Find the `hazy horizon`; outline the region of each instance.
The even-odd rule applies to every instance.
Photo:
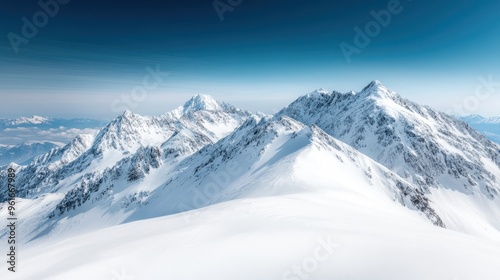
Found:
[[[179,106],[194,94],[206,94],[244,109],[272,114],[300,96],[319,88],[344,92],[361,90],[371,80],[379,80],[405,98],[447,112],[459,114],[479,114],[487,117],[498,115],[500,70],[498,58],[500,22],[496,13],[500,3],[493,1],[463,1],[459,3],[444,0],[430,5],[417,1],[292,1],[232,1],[233,6],[213,6],[217,2],[192,0],[180,2],[151,0],[138,2],[98,1],[61,1],[57,9],[44,7],[34,1],[9,1],[7,8],[0,11],[2,24],[0,30],[4,35],[0,49],[0,95],[7,101],[0,104],[0,116],[9,118],[34,115],[69,118],[114,118],[124,107],[142,115],[158,115]],[[129,106],[124,102],[152,73],[156,73],[156,79],[149,79],[149,90]],[[480,77],[494,81],[492,86],[482,88]],[[43,17],[33,17],[47,10],[54,12],[42,23]],[[29,24],[35,26],[36,32],[29,34]],[[42,3],[58,3],[48,0]]]

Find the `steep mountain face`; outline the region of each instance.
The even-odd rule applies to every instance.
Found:
[[[53,150],[45,154],[35,158],[32,165],[46,165],[50,164],[55,166],[67,164],[78,158],[81,155],[90,148],[94,140],[94,136],[90,134],[83,134],[76,137],[68,144],[62,148]]]
[[[134,272],[145,279],[154,279],[159,274],[189,279],[306,279],[293,271],[309,252],[316,252],[310,241],[327,234],[329,258],[324,259],[325,265],[314,272],[314,279],[342,279],[347,275],[360,279],[398,279],[415,269],[415,263],[426,268],[411,276],[417,279],[439,279],[463,274],[465,279],[497,279],[500,233],[500,147],[466,124],[447,115],[404,99],[375,80],[360,92],[341,93],[319,90],[298,99],[274,116],[250,113],[204,95],[195,96],[177,109],[160,116],[146,117],[126,111],[95,134],[78,136],[64,147],[52,149],[25,166],[10,164],[16,171],[18,214],[18,242],[25,245],[24,258],[34,265],[20,271],[26,279],[67,279],[91,270],[94,279],[108,279],[112,277],[108,270],[118,260],[130,267],[146,267],[157,262],[181,265],[195,263],[199,270],[160,265],[153,271],[141,269]],[[0,220],[7,220],[6,195],[7,169],[0,170]],[[62,261],[69,267],[56,277],[49,277]],[[227,263],[237,259],[238,269],[227,272]],[[80,256],[97,251],[102,253],[88,260]],[[206,263],[212,259],[224,260],[224,267],[216,263]],[[8,234],[4,226],[0,231],[0,240]],[[367,269],[352,270],[353,264]],[[138,251],[146,257],[137,260]],[[463,259],[464,251],[472,258]]]
[[[377,81],[374,81],[358,93],[353,92],[344,94],[336,92],[330,93],[318,91],[300,98],[278,113],[277,117],[286,115],[310,125],[314,123],[336,138],[347,143],[425,190],[431,187],[442,187],[454,189],[466,193],[482,193],[491,198],[500,195],[500,149],[498,145],[490,141],[466,124],[440,112],[404,99]]]
[[[428,198],[419,190],[394,173],[345,144],[335,139],[316,126],[308,127],[288,117],[284,117],[276,121],[249,119],[231,134],[214,144],[206,147],[175,164],[170,161],[164,161],[161,150],[155,147],[140,148],[133,156],[122,159],[112,168],[84,175],[80,181],[55,204],[40,205],[39,212],[48,216],[32,224],[40,224],[24,234],[31,238],[55,232],[75,233],[82,230],[81,225],[75,228],[75,224],[93,224],[97,214],[104,222],[99,226],[108,226],[192,210],[218,203],[251,197],[279,196],[294,193],[321,192],[322,188],[344,189],[361,196],[369,196],[383,204],[396,202],[410,210],[419,212],[435,225],[444,226],[443,222],[434,210]],[[312,179],[305,165],[310,169],[320,168],[322,176]]]
[[[360,92],[344,94],[319,90],[298,99],[274,116],[255,115],[227,104],[218,102],[207,96],[195,96],[177,109],[160,116],[146,117],[127,111],[99,131],[96,136],[79,136],[65,147],[57,149],[37,158],[29,166],[17,166],[18,195],[37,215],[26,214],[22,220],[24,241],[64,234],[70,235],[117,224],[189,211],[224,202],[255,197],[281,196],[296,193],[320,192],[325,188],[351,193],[356,197],[369,197],[382,205],[395,203],[413,215],[417,213],[434,225],[500,239],[500,204],[499,193],[500,163],[499,147],[466,124],[434,110],[405,100],[378,82],[373,82]],[[445,198],[460,194],[456,199],[461,204],[451,205]],[[0,180],[6,183],[6,170],[0,170]],[[0,201],[6,201],[5,188],[1,188]]]
[[[132,155],[121,160],[112,168],[108,168],[101,172],[86,173],[77,185],[65,194],[64,198],[57,204],[56,209],[49,217],[52,218],[56,216],[60,216],[66,212],[73,210],[83,205],[92,198],[91,203],[93,204],[107,198],[111,197],[115,191],[119,190],[119,188],[115,188],[115,184],[119,184],[126,185],[137,181],[142,182],[152,169],[158,169],[162,164],[160,148],[148,146],[139,148],[137,152]],[[145,196],[148,192],[144,192],[139,195]]]
[[[325,177],[332,187],[350,187],[362,193],[375,191],[379,195],[421,212],[436,225],[444,226],[440,218],[433,210],[427,198],[417,189],[395,174],[343,143],[335,139],[316,126],[309,127],[286,116],[274,121],[250,119],[232,134],[213,145],[208,146],[184,161],[176,168],[179,172],[169,180],[162,188],[155,191],[147,201],[148,207],[132,216],[127,220],[134,220],[144,216],[153,217],[200,208],[209,205],[247,197],[277,195],[297,192],[316,191],[315,186],[304,170],[304,166],[322,166],[322,168],[332,170]],[[344,174],[354,174],[356,179],[345,179]]]
[[[30,165],[21,167],[17,170],[19,183],[18,192],[20,197],[28,198],[45,193],[59,191],[68,191],[73,187],[87,174],[103,172],[107,169],[111,169],[122,160],[128,157],[133,157],[137,152],[142,153],[141,147],[155,147],[166,156],[185,156],[198,150],[204,146],[213,143],[231,132],[249,117],[251,113],[233,107],[227,104],[220,104],[211,97],[195,96],[182,107],[183,111],[177,110],[161,116],[147,117],[138,115],[127,111],[100,130],[96,137],[79,136],[64,148],[52,151],[34,160]],[[6,197],[5,188],[0,191],[0,201],[4,201]],[[7,175],[5,169],[0,175],[0,179]],[[186,143],[178,146],[179,140]],[[0,185],[6,184],[3,179]]]
[[[53,149],[60,147],[58,144],[50,142],[35,142],[33,143],[23,143],[18,145],[12,146],[0,146],[0,166],[4,166],[12,162],[14,162],[21,165],[25,164],[29,164],[34,158],[43,154],[47,153]]]
[[[38,193],[51,192],[52,188],[58,185],[60,180],[64,178],[66,173],[61,172],[65,167],[70,166],[91,147],[94,139],[94,135],[79,135],[68,144],[62,148],[56,148],[51,150],[47,153],[37,157],[27,166],[20,166],[16,165],[16,188],[17,196],[23,198],[29,198]],[[0,186],[5,187],[8,166],[0,170]],[[6,188],[0,189],[0,201],[5,201],[7,198]],[[70,176],[75,174],[66,174]]]
[[[360,91],[347,93],[317,91],[299,98],[281,111],[275,117],[289,116],[309,125],[315,124],[331,135],[352,146],[361,152],[385,166],[418,188],[434,203],[436,211],[447,227],[464,232],[491,237],[495,239],[499,239],[500,222],[495,217],[500,217],[500,146],[488,139],[465,123],[443,113],[404,99],[376,80]],[[450,197],[461,203],[449,203]]]
[[[171,136],[175,129],[174,120],[165,119],[160,116],[148,117],[135,114],[127,110],[120,116],[114,120],[99,132],[91,149],[93,156],[104,156],[111,152],[126,153],[133,153],[139,148],[148,145],[159,145]]]
[[[495,142],[500,143],[500,117],[485,118],[481,116],[477,115],[468,115],[470,116],[456,117],[459,119],[467,123],[471,126],[478,131],[482,133],[491,140]]]

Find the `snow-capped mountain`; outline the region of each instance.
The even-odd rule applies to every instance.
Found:
[[[36,116],[30,117],[22,117],[15,119],[0,119],[0,167],[13,162],[20,165],[29,165],[34,158],[49,152],[51,149],[65,146],[80,134],[94,134],[99,129],[105,126],[108,122],[102,120],[84,119],[65,119]]]
[[[445,114],[407,100],[375,80],[360,92],[338,93],[321,89],[299,98],[274,116],[250,113],[204,95],[196,95],[177,109],[159,116],[143,116],[126,111],[95,134],[81,135],[62,148],[56,148],[36,158],[27,166],[9,165],[16,170],[19,201],[19,241],[23,244],[29,241],[38,251],[56,253],[46,245],[58,241],[76,243],[78,253],[89,248],[88,240],[95,238],[94,231],[121,238],[111,242],[105,254],[119,258],[117,243],[130,242],[137,233],[130,227],[137,225],[160,230],[150,238],[169,244],[169,249],[187,247],[202,240],[213,240],[225,252],[219,256],[227,262],[236,256],[230,249],[234,240],[261,240],[266,244],[275,244],[277,238],[283,241],[282,246],[295,244],[298,236],[311,237],[327,233],[338,236],[341,249],[335,263],[365,255],[367,264],[380,261],[380,254],[366,255],[367,246],[374,252],[388,250],[381,261],[400,262],[401,268],[379,270],[374,267],[353,274],[331,270],[317,273],[321,279],[339,278],[343,275],[358,275],[358,279],[375,274],[377,279],[392,279],[423,259],[435,279],[451,276],[457,263],[465,263],[448,249],[431,254],[437,244],[446,243],[449,248],[489,248],[497,246],[500,238],[500,145],[492,142],[465,123]],[[287,271],[292,255],[300,260],[301,252],[292,249],[272,256],[288,260],[282,270],[254,268],[267,274],[247,276],[248,269],[240,268],[223,276],[211,269],[221,267],[214,263],[201,270],[217,279],[293,279]],[[490,279],[496,270],[488,265],[500,259],[499,250],[483,251],[484,256],[472,260],[468,269],[460,268],[468,280],[481,274],[482,279]],[[81,267],[90,267],[99,272],[95,279],[108,279],[107,274],[92,261],[86,260],[60,274],[60,279],[76,273]],[[164,248],[157,253],[165,259],[191,257],[196,251],[170,253]],[[0,171],[0,203],[7,199],[5,183],[7,174],[5,168]],[[50,275],[47,266],[38,265],[25,272],[31,275]],[[252,255],[265,260],[263,247],[255,247]],[[45,263],[32,252],[29,260],[34,263]],[[173,269],[163,273],[173,277],[180,274]],[[408,254],[400,247],[417,246]],[[62,256],[73,259],[68,251],[61,250]],[[227,238],[218,239],[216,232],[223,232]],[[192,275],[183,274],[185,279],[201,279]],[[6,219],[6,211],[0,211],[0,219]],[[0,238],[7,234],[6,229],[0,229]],[[381,243],[374,242],[373,236],[380,236]],[[149,279],[145,272],[137,272],[139,276]],[[146,256],[144,261],[154,261],[154,257]],[[432,237],[436,244],[425,241]]]
[[[406,100],[376,80],[359,92],[345,93],[317,91],[300,98],[278,113],[277,117],[286,115],[308,124],[316,124],[333,136],[345,142],[421,187],[442,186],[469,193],[481,192],[491,197],[500,194],[500,175],[498,168],[500,164],[500,156],[499,145],[489,141],[482,135],[464,123],[431,108]]]
[[[51,120],[48,118],[35,115],[31,117],[21,117],[14,120],[10,122],[10,125],[30,124],[36,125],[38,124],[47,123]]]
[[[10,146],[6,145],[0,146],[0,166],[6,165],[12,162],[16,163],[20,165],[29,164],[36,157],[43,154],[47,153],[51,150],[55,148],[60,147],[61,143],[47,142],[32,142],[28,143],[23,143],[18,145]]]
[[[217,102],[212,96],[200,94],[202,95],[197,95],[187,101],[184,105],[180,106],[176,109],[171,112],[167,113],[169,115],[175,118],[179,118],[191,112],[202,111],[229,111],[233,109],[236,110],[240,110],[230,105],[225,103],[221,103]]]
[[[336,137],[387,168],[380,177],[392,178],[392,183],[375,183],[390,189],[391,197],[404,205],[423,212],[434,224],[459,228],[454,219],[458,210],[451,207],[438,207],[437,213],[431,205],[437,189],[457,191],[476,199],[470,202],[470,207],[480,207],[480,198],[488,198],[494,215],[500,211],[496,204],[500,190],[499,150],[497,145],[489,141],[467,125],[433,109],[405,100],[375,80],[359,93],[330,93],[322,89],[301,97],[281,111],[274,118],[255,115],[227,104],[218,102],[209,96],[197,95],[178,108],[161,116],[146,117],[127,111],[111,122],[94,137],[89,135],[77,137],[65,147],[36,158],[30,165],[18,168],[18,180],[22,186],[18,191],[21,197],[31,198],[52,193],[63,195],[55,208],[47,210],[47,218],[56,219],[80,207],[89,208],[89,204],[111,197],[113,202],[105,206],[121,209],[133,203],[154,205],[146,207],[148,214],[137,214],[133,211],[123,217],[122,221],[169,214],[198,208],[205,205],[180,204],[183,198],[170,194],[168,202],[162,201],[161,206],[154,206],[167,191],[178,195],[205,183],[207,174],[216,170],[218,165],[227,166],[227,161],[233,157],[229,152],[252,155],[262,155],[268,138],[254,139],[261,129],[276,126],[275,122],[302,130],[309,126],[309,134],[324,136],[323,142],[332,142],[338,148]],[[499,223],[477,219],[492,228],[500,228]],[[212,203],[238,198],[234,197],[215,198],[210,196]],[[365,173],[370,174],[373,167],[365,167]],[[246,159],[247,169],[254,163]],[[183,207],[172,208],[176,201]],[[0,198],[5,199],[7,194],[1,191]],[[259,182],[259,177],[245,180]],[[268,135],[280,135],[274,130]],[[251,149],[244,149],[250,144],[255,146]],[[345,153],[352,154],[353,148]]]
[[[500,214],[499,200],[500,192],[500,146],[492,142],[463,122],[429,107],[420,105],[405,99],[386,87],[378,81],[374,81],[359,92],[340,93],[336,92],[317,91],[299,98],[281,111],[275,117],[289,116],[309,125],[315,124],[336,138],[350,145],[396,173],[427,194],[431,200],[436,202],[436,191],[456,191],[472,199],[466,203],[470,208],[480,212],[487,211],[488,217]],[[446,217],[444,223],[455,228],[464,228],[462,222],[457,223],[459,210],[451,205],[438,214]],[[482,213],[475,217],[476,221],[482,220],[489,230],[493,228],[500,229],[500,223],[489,218],[481,219]]]
[[[471,126],[478,131],[482,133],[491,140],[500,143],[500,117],[494,117],[486,118],[479,115],[468,115],[470,116],[456,117],[459,119],[467,123]]]
[[[45,213],[34,220],[30,217],[24,218],[24,227],[32,230],[23,234],[30,239],[45,235],[45,237],[61,232],[71,235],[117,224],[178,213],[228,201],[253,197],[261,197],[313,191],[319,191],[312,182],[319,180],[327,180],[332,188],[351,188],[360,194],[379,197],[388,203],[397,203],[420,213],[435,225],[445,226],[423,193],[400,177],[352,148],[328,135],[316,126],[308,127],[288,117],[273,121],[251,117],[231,134],[212,145],[208,145],[178,163],[165,156],[166,151],[154,146],[141,147],[130,156],[124,158],[112,167],[104,170],[86,173],[65,194],[61,186],[57,192],[61,195],[44,194],[41,199],[42,203],[31,206],[39,213]],[[309,178],[309,174],[303,171],[303,167],[308,165],[331,169],[320,178]],[[94,222],[96,215],[102,218],[101,222]],[[274,174],[284,174],[277,178]]]
[[[73,208],[86,202],[87,194],[92,192],[94,188],[88,186],[95,180],[100,180],[108,174],[125,174],[126,178],[124,188],[137,183],[152,169],[157,168],[162,164],[160,158],[151,159],[152,156],[163,156],[166,163],[165,169],[207,145],[214,143],[231,132],[250,117],[261,118],[259,116],[223,103],[218,103],[212,97],[196,95],[181,108],[160,116],[146,117],[127,111],[99,131],[95,137],[91,135],[80,135],[63,148],[55,149],[48,153],[38,157],[30,165],[17,167],[18,195],[23,198],[35,198],[56,193],[62,195],[62,204],[58,206],[59,212],[64,212],[62,205],[68,204]],[[2,188],[6,181],[6,167],[0,174]],[[1,202],[6,200],[6,186],[0,193]]]
[[[0,130],[4,130],[5,128],[30,127],[37,127],[41,129],[56,128],[62,126],[69,128],[79,128],[100,127],[104,126],[107,122],[103,120],[85,119],[73,119],[53,118],[38,116],[35,115],[31,117],[21,117],[13,119],[0,118]]]
[[[472,115],[460,117],[459,118],[465,122],[470,123],[478,123],[493,124],[500,124],[500,117],[494,117],[486,118],[482,116],[475,114],[477,115]]]
[[[59,149],[55,149],[50,152],[35,158],[31,165],[46,165],[51,164],[57,166],[64,165],[69,163],[76,159],[86,151],[89,149],[94,140],[94,135],[90,134],[82,134],[75,137],[70,143]]]
[[[64,145],[68,143],[75,137],[80,134],[92,134],[110,122],[105,120],[83,119],[72,119],[52,118],[37,116],[32,117],[22,117],[15,119],[0,119],[0,145],[16,146],[24,143],[43,142],[52,142]]]

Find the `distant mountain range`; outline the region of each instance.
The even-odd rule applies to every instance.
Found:
[[[90,132],[97,133],[97,130],[107,125],[108,121],[104,120],[86,119],[72,119],[50,118],[38,116],[22,117],[15,119],[0,119],[0,130],[4,130],[0,138],[0,166],[13,162],[22,165],[28,164],[36,157],[48,152],[54,148],[63,146],[67,142],[80,133]],[[467,123],[493,141],[500,143],[500,117],[485,118],[479,115],[471,115],[457,118]],[[15,141],[15,145],[11,144],[7,145],[1,141],[7,139],[8,144]],[[319,90],[315,92],[326,92],[326,90]],[[52,134],[51,131],[58,131]],[[195,104],[190,104],[190,106],[195,106]],[[30,135],[30,131],[35,132]],[[63,134],[63,136],[58,135]]]
[[[32,127],[43,129],[57,128],[62,126],[68,128],[80,128],[80,129],[92,127],[101,127],[107,124],[109,122],[105,120],[83,119],[72,119],[52,118],[37,116],[31,117],[22,117],[15,119],[0,119],[0,130],[4,130],[7,128]]]
[[[63,146],[68,143],[79,134],[94,134],[109,122],[105,120],[81,119],[71,119],[51,118],[36,116],[31,117],[22,117],[15,119],[0,119],[0,166],[13,162],[23,165],[32,161],[35,157],[48,152],[54,148]]]
[[[0,146],[0,166],[6,165],[12,162],[22,165],[26,165],[32,162],[35,157],[39,156],[48,152],[53,149],[61,146],[60,144],[51,142],[34,142],[30,143],[23,143],[18,145],[12,146]]]
[[[468,115],[470,116],[458,117],[458,118],[472,126],[475,129],[487,136],[491,140],[500,143],[500,117],[485,118],[479,115]]]
[[[37,116],[36,115],[32,117],[22,117],[15,119],[0,119],[0,130],[21,128],[28,128],[49,129],[62,127],[69,128],[75,128],[80,129],[100,127],[106,125],[109,121],[105,120],[85,119],[79,118],[75,119],[52,118]]]

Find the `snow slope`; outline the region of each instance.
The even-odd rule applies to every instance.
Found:
[[[277,114],[276,117],[287,115],[306,124],[316,124],[331,135],[348,144],[423,188],[438,186],[449,188],[468,193],[480,192],[491,197],[499,196],[500,192],[500,146],[490,141],[469,126],[445,114],[404,99],[378,81],[374,81],[358,93],[353,92],[344,94],[336,92],[331,93],[317,92],[299,98]]]
[[[220,104],[209,96],[195,96],[184,105],[184,111],[175,110],[162,116],[146,117],[127,111],[100,130],[96,136],[82,135],[76,138],[64,148],[54,150],[37,158],[28,166],[16,167],[17,193],[19,197],[30,199],[26,203],[43,215],[26,215],[21,223],[23,229],[22,240],[26,241],[46,235],[50,232],[62,232],[56,226],[62,223],[64,227],[85,231],[94,229],[99,223],[91,222],[92,226],[83,225],[77,213],[95,212],[98,204],[106,211],[115,207],[119,210],[111,213],[119,212],[128,204],[145,198],[148,193],[165,182],[171,169],[184,158],[194,153],[205,146],[213,143],[230,133],[248,118],[258,116],[224,103]],[[0,201],[5,201],[7,197],[6,179],[7,173],[5,167],[0,173]],[[127,215],[116,214],[109,218],[111,225],[121,222]],[[63,214],[77,217],[68,222]],[[193,103],[198,104],[197,108],[188,105]],[[48,198],[52,203],[43,202]],[[203,108],[202,103],[210,104]],[[6,235],[3,229],[0,236]]]
[[[289,116],[309,125],[316,124],[331,135],[355,148],[393,171],[415,186],[421,189],[430,200],[441,206],[437,211],[446,226],[454,229],[486,236],[496,235],[500,228],[499,218],[500,214],[500,145],[490,141],[466,124],[452,117],[428,107],[404,99],[378,81],[374,81],[359,92],[340,93],[321,90],[301,97],[279,112],[275,117]],[[448,203],[446,199],[450,197],[460,197],[461,204]],[[463,216],[462,207],[471,210],[467,215]]]
[[[357,174],[356,169],[349,171],[353,177],[340,176],[346,169],[363,162],[353,161],[336,149],[328,151],[313,144],[308,148],[301,144],[302,152],[295,153],[293,167],[288,176],[262,176],[258,192],[247,192],[246,198],[241,198],[178,214],[128,223],[68,238],[40,241],[22,249],[21,265],[15,279],[104,279],[193,279],[221,280],[328,279],[401,279],[408,280],[433,279],[495,280],[500,273],[500,242],[483,239],[435,226],[425,217],[394,202],[380,186],[370,185],[365,174]],[[290,160],[285,158],[271,164],[265,155],[263,164],[275,165],[274,170],[290,168]],[[0,277],[13,277],[4,269],[0,269]],[[344,156],[342,164],[335,155]],[[331,163],[336,163],[336,169],[329,169]],[[280,149],[280,144],[267,150]]]
[[[307,127],[292,119],[285,117],[277,121],[271,121],[250,119],[229,136],[213,145],[209,146],[179,162],[162,161],[162,150],[152,147],[142,148],[132,156],[120,161],[116,166],[101,173],[95,172],[84,176],[78,186],[61,195],[52,197],[60,200],[56,203],[34,203],[33,207],[38,208],[37,212],[45,214],[34,218],[21,212],[22,219],[26,224],[24,233],[25,241],[41,238],[59,238],[127,222],[177,213],[235,199],[300,192],[315,179],[302,172],[304,166],[321,163],[323,174],[328,175],[327,180],[334,186],[342,186],[356,190],[376,200],[380,196],[392,203],[396,202],[420,213],[436,225],[445,226],[423,193],[395,174],[341,142],[337,141],[317,127]]]

